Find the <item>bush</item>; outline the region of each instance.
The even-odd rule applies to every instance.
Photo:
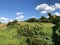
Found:
[[[47,36],[47,34],[43,32],[42,33],[43,27],[43,25],[38,23],[39,24],[35,23],[33,24],[31,23],[26,23],[24,24],[20,24],[20,28],[18,28],[18,33],[17,31],[18,35],[23,36],[24,36],[28,39],[27,40],[28,45],[52,45],[52,41],[51,37]]]
[[[11,23],[15,23],[15,24],[19,21],[15,20]]]
[[[13,28],[11,27],[17,27],[18,23],[17,22],[19,21],[15,20],[12,22],[8,22],[7,27]]]
[[[39,19],[37,20],[40,22],[49,22],[48,18],[47,18],[43,16]]]
[[[37,22],[37,19],[33,18],[29,18],[31,19],[26,20],[26,22]]]

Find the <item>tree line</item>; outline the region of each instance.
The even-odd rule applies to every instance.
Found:
[[[60,22],[60,16],[53,15],[50,13],[48,13],[48,18],[44,17],[46,16],[40,16],[42,17],[38,19],[34,18],[31,18],[24,21],[27,22],[47,22],[45,23],[50,22],[54,24],[57,24],[57,22]]]

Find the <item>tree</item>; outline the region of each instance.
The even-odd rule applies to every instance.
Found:
[[[37,20],[40,22],[48,22],[48,18],[47,18],[43,16],[42,15],[40,19]]]
[[[53,42],[55,42],[55,45],[60,45],[60,16],[55,16],[57,17],[53,19],[52,22],[53,23],[56,25],[53,27],[53,33],[52,38],[53,36]]]
[[[48,12],[49,19],[53,18],[52,17],[51,13]]]
[[[7,27],[12,27],[13,25],[13,23],[12,22],[8,22]]]
[[[37,19],[33,18],[31,18],[25,21],[29,22],[37,22]]]
[[[19,21],[15,20],[11,23],[17,23]]]
[[[19,21],[15,20],[12,22],[8,22],[7,27],[15,27],[19,24],[16,23]]]
[[[1,21],[0,24],[2,23]]]

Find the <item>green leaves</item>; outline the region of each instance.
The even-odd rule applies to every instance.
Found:
[[[25,36],[27,39],[28,41],[26,42],[30,44],[27,45],[52,45],[53,42],[52,41],[51,34],[52,36],[52,29],[49,29],[52,27],[43,27],[45,26],[40,23],[29,23],[25,22],[27,23],[22,23],[24,24],[20,23],[20,28],[18,28],[18,34],[21,36]]]

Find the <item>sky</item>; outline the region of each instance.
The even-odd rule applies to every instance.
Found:
[[[49,12],[55,15],[60,16],[60,0],[0,0],[0,22],[4,23],[8,23],[10,21],[16,20],[15,19],[19,21],[28,19],[33,17],[37,18],[41,18],[39,17],[43,16],[47,17],[47,12]]]

